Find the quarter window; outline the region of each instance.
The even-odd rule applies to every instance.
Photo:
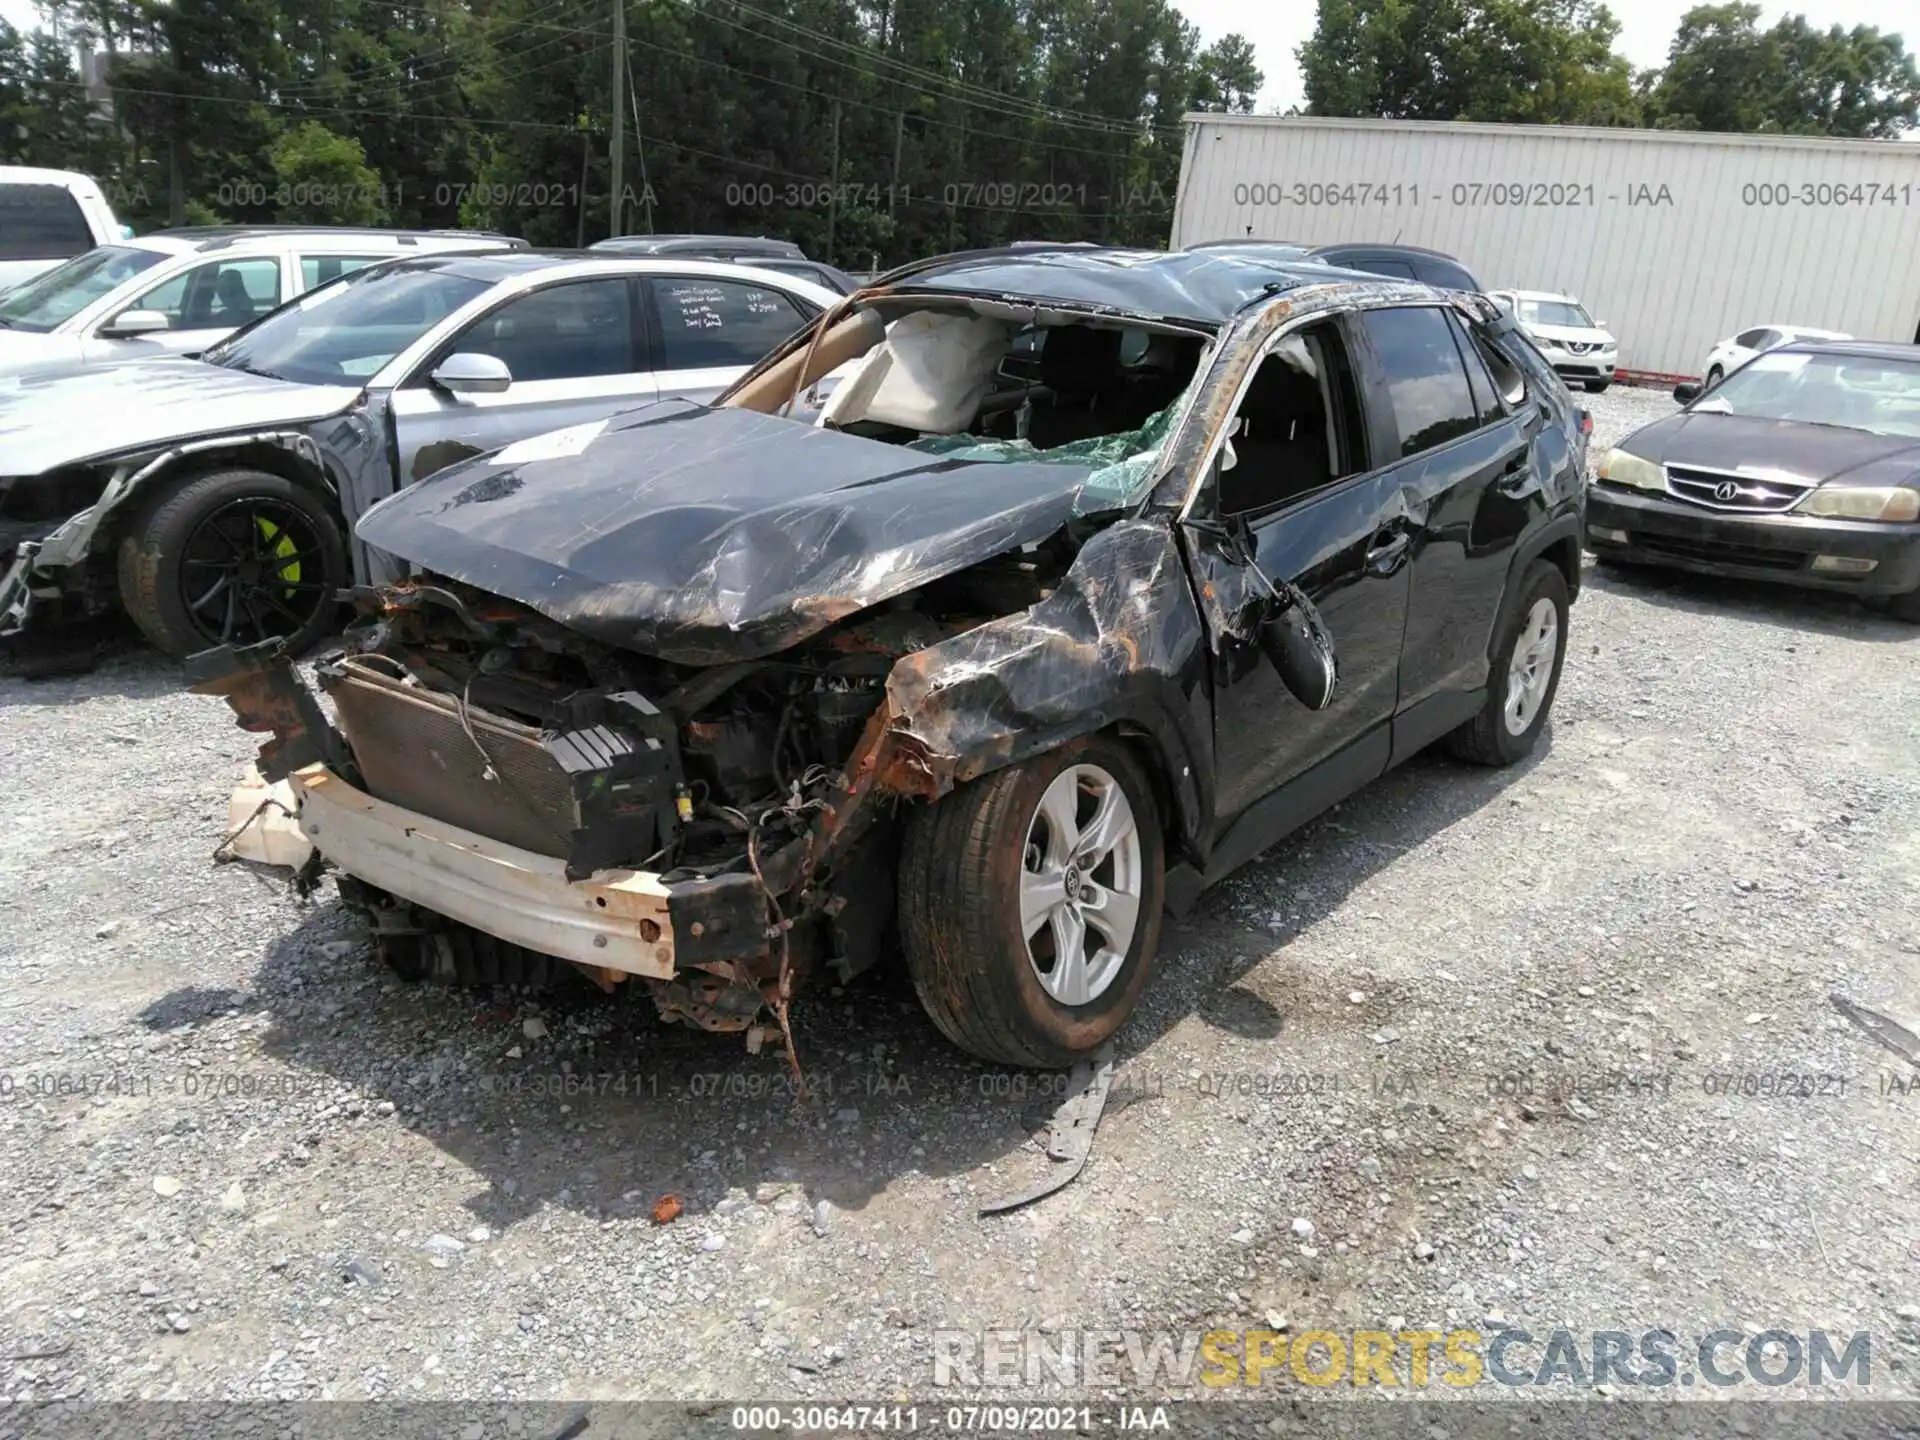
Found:
[[[302,291],[310,290],[339,276],[391,257],[387,256],[310,255],[301,257]]]
[[[699,278],[657,280],[652,286],[659,329],[661,369],[670,370],[752,366],[799,327],[804,317],[792,299],[781,291],[739,282]]]
[[[1479,420],[1467,375],[1447,312],[1431,307],[1363,311],[1360,319],[1386,383],[1402,457],[1416,455],[1478,429]]]

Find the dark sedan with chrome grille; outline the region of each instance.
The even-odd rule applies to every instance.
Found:
[[[1683,384],[1673,392],[1686,408],[1633,434],[1603,457],[1588,500],[1586,539],[1595,557],[1852,593],[1881,603],[1900,619],[1920,624],[1920,346],[1810,340],[1761,354],[1709,391]]]

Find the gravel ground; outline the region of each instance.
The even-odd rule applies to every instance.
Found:
[[[817,1093],[796,1105],[781,1065],[722,1038],[659,1026],[645,1001],[462,993],[387,979],[328,885],[308,904],[248,866],[211,864],[231,785],[255,747],[218,702],[181,693],[173,666],[130,652],[80,680],[0,681],[0,1172],[11,1211],[0,1246],[1,1340],[0,1395],[46,1398],[891,1399],[932,1395],[935,1329],[1480,1327],[1872,1332],[1875,1394],[1913,1395],[1920,1303],[1915,1110],[1889,1083],[1903,1067],[1830,1004],[1831,991],[1920,1027],[1920,635],[1837,600],[1589,568],[1549,744],[1527,765],[1495,774],[1419,757],[1224,883],[1166,934],[1159,977],[1124,1039],[1115,1090],[1084,1175],[1029,1210],[983,1221],[974,1208],[1044,1170],[1032,1123],[1051,1082],[978,1067],[942,1042],[897,976],[879,973],[798,1007],[798,1045]],[[1661,392],[1592,396],[1597,448],[1672,407]],[[1825,1076],[1811,1096],[1742,1095],[1740,1076]],[[1606,1070],[1634,1075],[1630,1085],[1565,1086]],[[685,1207],[668,1225],[650,1215],[666,1193]]]

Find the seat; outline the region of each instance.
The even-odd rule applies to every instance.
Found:
[[[1073,441],[1092,438],[1124,428],[1111,413],[1103,413],[1103,403],[1117,400],[1120,387],[1119,357],[1121,340],[1120,331],[1077,325],[1048,329],[1040,356],[1042,383],[1051,393],[1051,402],[1034,410],[1027,437],[1035,448],[1044,450]]]
[[[246,288],[243,275],[236,269],[226,269],[219,272],[216,279],[214,312],[219,323],[234,326],[249,322],[256,317],[255,303]]]
[[[1237,464],[1220,476],[1219,497],[1222,514],[1233,514],[1264,509],[1319,488],[1331,479],[1325,403],[1317,380],[1274,356],[1263,361],[1242,401],[1238,414],[1244,425],[1232,441]]]

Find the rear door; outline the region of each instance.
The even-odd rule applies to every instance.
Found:
[[[644,282],[653,340],[653,360],[659,396],[710,402],[819,310],[785,291],[748,281],[702,276],[648,276]]]
[[[1376,308],[1356,315],[1357,349],[1372,390],[1386,401],[1375,410],[1377,445],[1398,455],[1397,489],[1408,509],[1411,587],[1405,642],[1399,667],[1398,706],[1409,711],[1436,695],[1470,693],[1486,683],[1489,639],[1516,544],[1531,518],[1545,509],[1544,481],[1531,464],[1531,440],[1546,418],[1525,394],[1525,380],[1447,305]],[[1396,757],[1433,739],[1416,737],[1417,725],[1396,726]]]
[[[506,298],[449,340],[392,394],[401,483],[411,483],[458,460],[534,435],[602,418],[657,398],[647,361],[638,287],[631,277],[607,276],[564,281]],[[513,377],[506,390],[495,393],[452,393],[433,383],[431,373],[444,358],[455,353],[478,353],[502,360]]]

